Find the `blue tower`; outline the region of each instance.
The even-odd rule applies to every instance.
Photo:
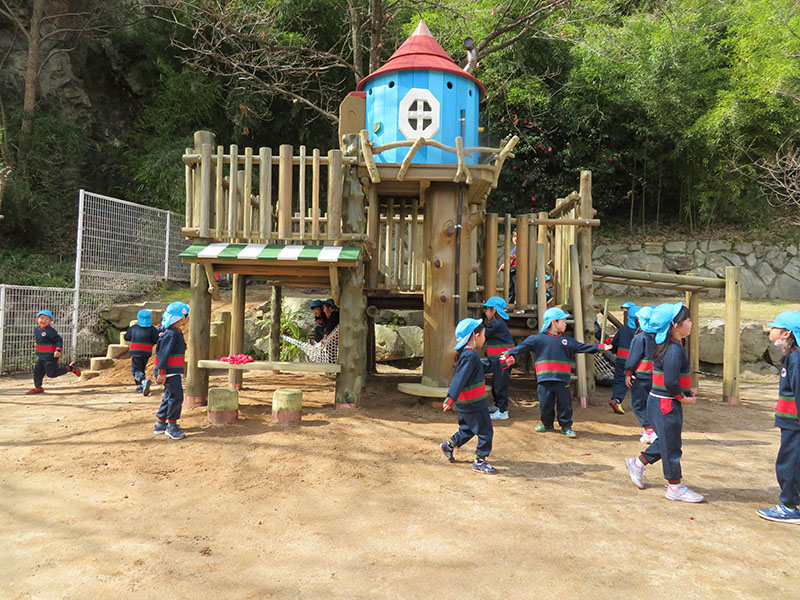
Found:
[[[457,65],[434,38],[424,22],[420,21],[413,33],[397,50],[386,63],[361,81],[356,89],[365,93],[365,126],[375,146],[422,137],[455,148],[455,138],[462,135],[465,147],[478,146],[478,105],[485,92],[484,86],[475,78]],[[423,144],[411,161],[415,164],[456,164],[456,154]],[[400,163],[405,157],[409,148],[401,147],[374,155],[377,163]],[[477,164],[478,158],[477,154],[465,157],[468,164]]]

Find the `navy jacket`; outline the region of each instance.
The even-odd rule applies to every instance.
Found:
[[[153,347],[158,341],[159,336],[157,328],[152,326],[148,327],[142,327],[138,325],[130,326],[124,335],[124,340],[130,342],[129,353],[131,357],[142,356],[149,357],[152,353]]]
[[[775,414],[775,426],[784,429],[799,430],[800,426],[798,415],[800,407],[800,351],[793,351],[786,355],[781,366],[779,390],[779,399],[777,403]]]
[[[156,377],[163,371],[168,375],[177,373],[184,374],[186,344],[182,332],[174,326],[172,326],[162,332],[159,338],[156,346],[155,369]]]
[[[54,360],[54,352],[63,350],[63,338],[49,325],[44,328],[35,327],[34,332],[37,358],[41,360]]]
[[[570,382],[571,360],[576,353],[595,353],[599,351],[599,345],[582,344],[572,337],[540,333],[529,336],[520,344],[508,351],[509,355],[515,356],[525,352],[535,352],[535,369],[538,382],[551,381]]]
[[[339,310],[334,310],[328,318],[325,324],[325,333],[330,334],[339,324]]]
[[[630,352],[625,364],[625,368],[626,374],[634,374],[637,379],[641,381],[652,381],[653,363],[652,358],[655,347],[655,342],[654,335],[644,332],[639,332],[633,338],[631,343]]]
[[[691,395],[691,382],[689,361],[683,346],[675,340],[670,340],[666,353],[662,361],[655,361],[653,367],[653,374],[651,394],[661,397],[676,399]]]
[[[486,321],[485,327],[487,354],[490,357],[498,357],[505,352],[514,346],[514,342],[507,325],[506,321],[501,318]]]
[[[454,371],[453,377],[444,403],[448,405],[455,401],[456,409],[460,412],[478,412],[482,410],[488,410],[488,396],[486,391],[484,374],[491,371],[491,365],[489,360],[480,358],[475,350],[468,346],[460,351]]]
[[[631,344],[636,331],[625,325],[618,330],[612,340],[612,351],[616,356],[617,363],[622,363],[619,365],[623,367],[629,355]]]

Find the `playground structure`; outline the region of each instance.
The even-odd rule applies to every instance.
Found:
[[[410,393],[440,397],[452,374],[455,324],[493,295],[508,295],[510,273],[506,270],[501,290],[496,284],[499,216],[485,214],[487,195],[496,187],[504,161],[513,157],[516,136],[497,148],[478,146],[478,102],[484,91],[479,81],[456,65],[431,35],[422,22],[385,65],[366,77],[340,104],[339,148],[325,153],[282,145],[275,156],[270,148],[223,148],[210,132],[198,131],[183,157],[186,168],[186,226],[182,231],[193,243],[179,256],[191,264],[191,314],[187,352],[186,403],[200,406],[208,401],[208,369],[228,368],[230,386],[240,388],[244,369],[336,372],[335,406],[356,407],[367,372],[374,366],[374,316],[379,308],[422,308],[424,312],[424,356],[422,381]],[[545,274],[552,275],[555,303],[567,306],[575,316],[574,336],[580,341],[591,338],[596,310],[592,287],[595,277],[617,277],[616,281],[636,285],[638,273],[623,270],[610,275],[591,268],[591,227],[598,225],[591,201],[591,172],[582,172],[579,192],[558,200],[552,212],[504,217],[504,260],[509,265],[512,225],[518,227],[516,301],[513,305],[512,334],[523,335],[536,331],[545,307]],[[283,286],[329,287],[340,308],[338,363],[280,363],[280,312]],[[215,361],[211,351],[211,299],[218,298],[216,273],[233,273],[229,352],[243,352],[246,279],[268,280],[272,286],[270,360],[233,366]],[[724,280],[667,275],[642,282],[686,291],[696,314],[699,290],[726,285]],[[584,405],[594,384],[593,365],[581,355],[577,361],[577,393]],[[730,348],[736,364],[728,372],[728,333],[726,329],[726,380],[729,400],[738,397],[738,334]],[[689,344],[693,367],[697,364],[697,334]],[[725,289],[738,310],[737,292]]]

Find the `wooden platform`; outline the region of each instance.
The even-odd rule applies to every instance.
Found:
[[[197,364],[199,368],[208,369],[220,369],[227,370],[231,369],[246,370],[257,370],[291,372],[330,373],[337,373],[341,372],[341,365],[334,363],[314,363],[279,361],[254,361],[249,363],[239,364],[232,364],[227,362],[216,360],[199,360]]]
[[[398,386],[398,391],[402,393],[419,397],[439,399],[444,399],[447,395],[448,388],[427,386],[420,383],[400,383]]]

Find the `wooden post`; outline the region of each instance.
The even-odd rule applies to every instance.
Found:
[[[528,298],[529,287],[528,282],[530,270],[528,261],[529,253],[528,222],[528,216],[525,214],[517,217],[517,269],[516,292],[516,305],[525,309],[529,303],[529,296]]]
[[[206,238],[210,237],[210,222],[212,207],[212,197],[211,193],[212,175],[211,144],[203,143],[201,150],[200,177],[199,227],[200,233],[200,237]]]
[[[239,219],[237,201],[238,201],[238,149],[236,145],[230,145],[230,158],[228,184],[229,184],[228,193],[228,207],[227,211],[228,221],[228,231],[231,242],[235,241],[238,236],[238,221]]]
[[[281,318],[282,290],[281,286],[272,286],[271,295],[271,312],[270,335],[270,348],[269,357],[270,361],[279,361],[281,353],[281,328],[280,324]]]
[[[197,361],[210,358],[210,341],[211,297],[208,291],[208,283],[205,267],[201,264],[192,264],[190,268],[190,313],[186,363],[186,384],[185,389],[187,406],[199,406],[207,404],[208,390],[208,371],[197,367]],[[211,146],[215,143],[214,134],[207,131],[199,131],[194,134],[194,153],[199,153],[204,144]],[[194,177],[193,197],[196,202],[201,192],[201,177]],[[211,242],[210,238],[198,238],[199,242]],[[195,212],[194,218],[200,218]],[[210,192],[210,185],[205,188]]]
[[[380,219],[378,193],[375,185],[369,184],[368,189],[368,230],[370,250],[372,255],[368,264],[367,281],[367,287],[371,289],[376,289],[378,284],[380,248]]]
[[[289,424],[299,424],[302,412],[302,390],[287,388],[281,388],[275,390],[273,394],[272,407],[272,419],[274,423]]]
[[[545,244],[537,243],[536,271],[537,273],[537,298],[538,328],[544,322],[543,315],[547,308],[546,287],[546,264],[545,266],[546,255]]]
[[[224,147],[220,144],[217,148],[217,158],[215,172],[215,237],[218,239],[223,239],[231,237],[224,233],[226,229],[225,210],[224,177]]]
[[[536,287],[537,275],[538,251],[538,245],[534,236],[531,235],[531,230],[530,219],[536,215],[528,214],[528,244],[529,250],[527,259],[528,267],[528,301],[530,305],[536,303],[537,295]]]
[[[293,172],[292,157],[293,149],[291,145],[280,145],[279,152],[279,169],[278,192],[278,238],[283,241],[291,238],[292,228],[292,215]]]
[[[409,279],[411,291],[416,291],[416,286],[418,275],[419,252],[417,246],[417,242],[419,235],[418,231],[419,205],[419,201],[417,197],[412,199],[411,223],[409,235]]]
[[[496,295],[497,289],[497,251],[498,229],[498,215],[494,213],[487,214],[485,229],[484,266],[484,300]]]
[[[731,404],[739,405],[739,398],[740,345],[741,339],[740,309],[741,297],[741,267],[730,266],[726,267],[725,308],[724,362],[723,369],[723,400]]]
[[[512,304],[509,300],[510,286],[510,277],[511,269],[510,262],[512,238],[512,224],[511,215],[507,213],[504,220],[504,247],[503,262],[504,266],[503,277],[503,296],[510,306]]]
[[[232,280],[232,302],[230,354],[240,354],[244,352],[244,322],[246,287],[246,275],[234,274]],[[239,369],[229,369],[229,387],[239,390],[242,389],[243,371]]]
[[[569,246],[569,251],[571,266],[570,270],[571,274],[573,293],[572,292],[575,324],[574,331],[576,340],[583,344],[585,339],[584,332],[582,299],[580,279],[578,249],[575,244]],[[586,358],[587,354],[576,354],[577,378],[577,390],[580,403],[582,408],[587,408],[588,404],[588,389]]]
[[[592,339],[594,323],[595,300],[593,288],[592,239],[592,228],[588,226],[578,226],[576,230],[576,241],[579,259],[580,291],[582,298],[584,334],[584,339]],[[580,178],[580,201],[578,217],[584,219],[592,219],[595,212],[592,205],[592,197],[591,188],[592,176],[591,171],[582,171]],[[587,377],[588,393],[593,392],[595,388],[594,361],[587,361]]]
[[[194,227],[194,181],[195,165],[186,164],[185,167],[185,191],[186,195],[185,210],[185,226],[188,228]],[[194,153],[194,148],[186,148],[186,154],[190,154]]]
[[[265,148],[261,147],[259,151],[260,164],[259,167],[259,237],[262,243],[269,243],[272,230],[272,153],[271,148]]]
[[[387,207],[386,222],[386,232],[384,254],[384,283],[387,290],[392,288],[394,279],[392,275],[392,259],[393,255],[392,248],[392,242],[394,238],[394,198],[389,198]]]
[[[319,202],[320,196],[320,153],[319,149],[314,149],[312,159],[312,227],[311,236],[314,241],[319,240],[321,236],[320,231],[320,206]]]
[[[342,168],[342,154],[341,150],[330,150],[328,153],[328,208],[327,231],[329,240],[336,241],[341,238],[342,194],[343,175]]]
[[[250,242],[253,223],[253,214],[251,198],[252,198],[252,181],[253,159],[253,151],[252,147],[245,147],[245,163],[243,173],[243,184],[241,188],[242,200],[242,214],[243,218],[242,225],[243,236],[246,242]]]
[[[305,226],[306,218],[306,146],[302,144],[299,149],[299,163],[298,186],[299,223],[299,228],[300,240],[305,240],[306,236]]]
[[[688,355],[690,364],[691,385],[696,388],[698,384],[699,364],[699,292],[695,291],[686,292],[686,304],[689,310],[691,319],[693,324],[692,330],[689,336],[687,344]]]

